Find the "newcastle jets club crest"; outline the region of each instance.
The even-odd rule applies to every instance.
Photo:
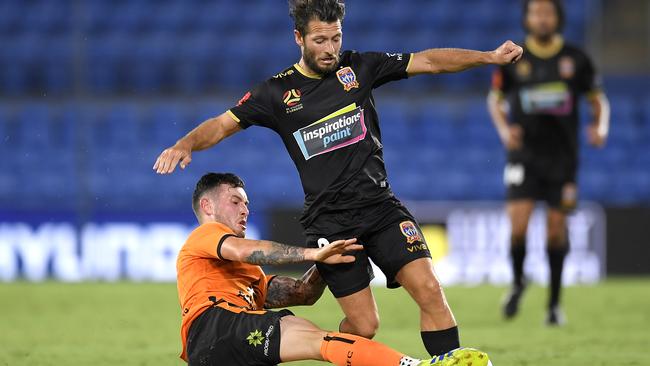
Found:
[[[400,223],[400,228],[402,233],[407,239],[407,244],[411,244],[417,241],[422,241],[422,238],[419,233],[415,225],[412,221],[405,221]]]
[[[359,88],[359,83],[356,78],[355,74],[351,67],[348,66],[341,69],[336,72],[337,77],[343,86],[345,91],[347,92],[354,88]]]

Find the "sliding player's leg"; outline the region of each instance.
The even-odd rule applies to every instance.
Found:
[[[421,360],[409,357],[382,344],[362,337],[345,333],[327,332],[319,328],[308,320],[292,316],[287,316],[282,318],[280,323],[281,331],[280,357],[283,362],[306,360],[315,360],[326,361],[339,366],[353,365],[362,366],[417,366],[426,365],[445,366],[449,365],[466,366],[472,365],[477,366],[488,365],[488,358],[486,354],[480,351],[472,349],[458,349],[430,360]]]
[[[358,335],[370,339],[374,337],[379,326],[379,315],[376,302],[369,286],[350,295],[336,298],[346,317],[340,322],[339,331]]]

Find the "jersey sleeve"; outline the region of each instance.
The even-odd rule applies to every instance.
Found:
[[[373,83],[373,88],[376,88],[386,83],[393,81],[404,79],[408,77],[407,70],[412,58],[413,54],[393,53],[367,52],[362,54],[361,53],[362,60],[370,64],[372,69],[374,78]]]
[[[503,95],[504,94],[508,93],[511,86],[511,83],[508,77],[508,74],[504,66],[496,68],[493,72],[492,77],[492,83],[491,87],[493,91]]]
[[[273,112],[273,106],[271,100],[271,94],[267,82],[257,86],[252,90],[246,93],[233,108],[230,109],[226,112],[239,124],[241,128],[247,128],[253,125],[274,129],[275,125],[275,118]]]
[[[261,296],[256,297],[256,304],[258,309],[263,309],[265,304],[268,293],[269,288],[272,281],[277,275],[267,275],[263,272],[259,287],[261,294]]]
[[[227,233],[221,230],[215,229],[216,230],[211,230],[195,240],[189,243],[187,248],[188,254],[196,257],[217,259],[222,260],[226,260],[221,255],[221,247],[225,239],[234,235],[230,233]]]
[[[580,70],[577,79],[578,86],[579,90],[583,93],[589,93],[589,94],[597,92],[602,89],[602,82],[600,76],[596,71],[595,67],[590,59],[587,55],[583,55],[584,59]]]

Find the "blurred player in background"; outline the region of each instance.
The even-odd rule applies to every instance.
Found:
[[[493,79],[493,88],[488,98],[489,111],[499,136],[508,152],[508,161],[504,173],[504,180],[507,187],[507,210],[511,224],[511,253],[514,278],[511,290],[504,302],[503,313],[506,318],[513,318],[517,313],[520,300],[526,285],[523,267],[526,250],[526,236],[529,219],[538,199],[547,203],[547,251],[550,270],[550,292],[546,322],[550,325],[561,325],[565,320],[559,308],[563,263],[569,249],[566,217],[577,204],[576,174],[578,163],[579,97],[586,94],[590,103],[594,120],[587,128],[588,143],[601,148],[606,142],[609,126],[609,105],[591,60],[582,50],[565,43],[560,33],[564,22],[563,10],[559,0],[528,0],[524,2],[523,21],[527,34],[522,60],[515,65],[505,65],[496,70]]]
[[[353,239],[336,241],[321,248],[302,248],[268,241],[244,239],[249,211],[248,201],[243,182],[238,176],[228,173],[208,173],[199,180],[193,194],[193,208],[200,225],[192,232],[179,253],[177,261],[178,292],[182,311],[181,333],[183,349],[181,357],[191,365],[245,366],[252,365],[274,365],[278,363],[301,360],[322,360],[341,366],[416,366],[420,365],[453,366],[486,366],[489,360],[485,353],[472,349],[458,349],[431,360],[420,360],[411,358],[380,344],[355,335],[324,331],[305,319],[295,317],[289,310],[269,311],[263,309],[314,304],[326,287],[314,266],[299,280],[282,276],[267,276],[260,266],[311,261],[332,264],[353,262],[355,258],[345,253],[364,248]]]
[[[231,135],[253,125],[267,127],[279,134],[299,172],[305,194],[305,207],[301,221],[310,247],[317,247],[319,238],[334,240],[355,237],[361,240],[365,249],[355,253],[355,263],[336,265],[317,263],[317,268],[346,315],[339,325],[339,331],[372,338],[378,329],[379,321],[377,306],[369,286],[372,275],[370,257],[385,274],[390,288],[404,287],[420,308],[421,338],[430,355],[440,355],[460,346],[457,325],[435,273],[427,245],[414,217],[395,197],[388,182],[384,164],[380,131],[372,90],[386,83],[415,75],[455,72],[486,64],[502,65],[511,63],[521,58],[522,48],[509,41],[492,52],[452,49],[429,49],[415,54],[341,51],[344,4],[338,0],[296,0],[290,2],[290,12],[295,24],[294,36],[302,55],[299,62],[260,84],[245,95],[236,106],[219,116],[206,121],[161,153],[153,167],[160,174],[172,173],[178,164],[184,169],[190,162],[192,152],[209,148]]]

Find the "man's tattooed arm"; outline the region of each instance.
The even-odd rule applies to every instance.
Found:
[[[312,266],[299,280],[287,277],[277,276],[271,280],[267,293],[265,304],[265,308],[278,308],[301,305],[313,305],[321,296],[326,286],[315,266]]]
[[[275,265],[313,261],[323,262],[328,264],[349,263],[354,261],[355,257],[347,254],[353,251],[363,249],[363,246],[356,244],[356,239],[337,240],[322,248],[305,248],[294,246],[263,240],[251,240],[232,236],[228,236],[221,240],[217,246],[216,255],[219,258],[234,261],[244,262],[257,265]]]
[[[243,259],[244,262],[252,264],[263,265],[275,265],[300,262],[305,261],[305,248],[287,245],[270,241],[268,241],[267,248],[259,249],[253,251]]]

